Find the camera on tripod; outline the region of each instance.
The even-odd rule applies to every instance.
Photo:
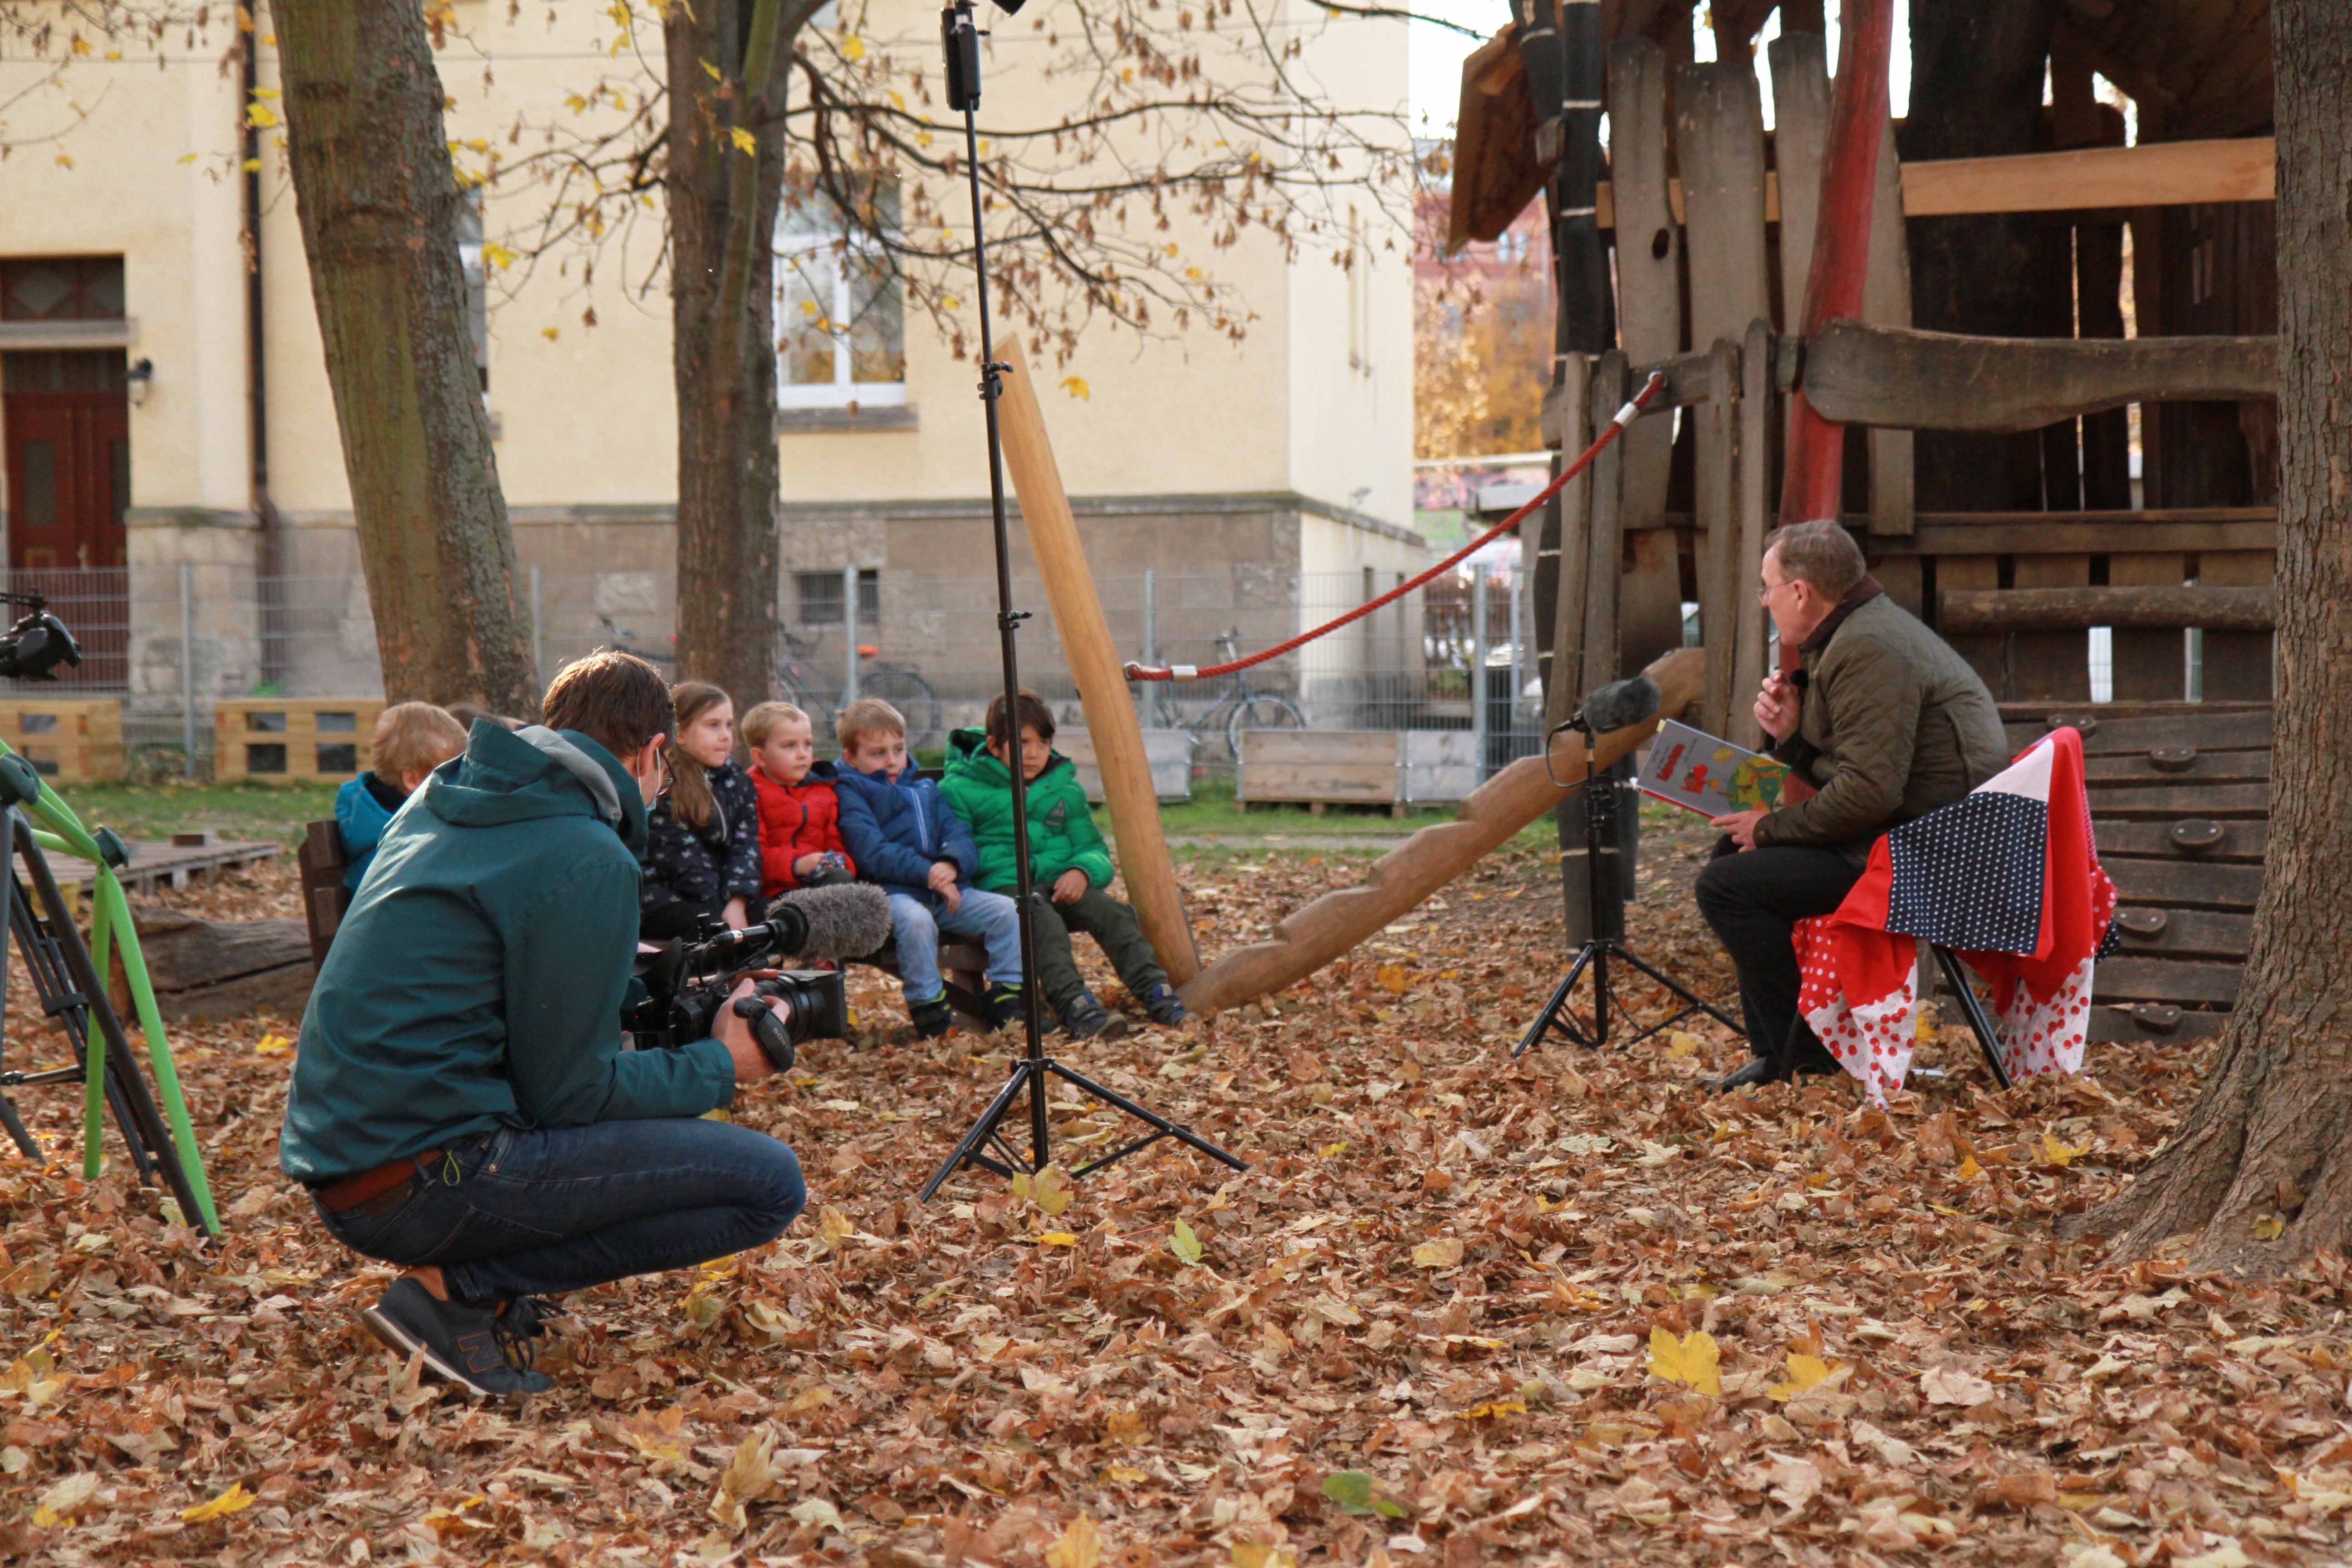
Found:
[[[639,953],[634,971],[647,994],[624,1012],[623,1022],[637,1049],[671,1048],[714,1035],[719,1010],[744,974],[755,976],[753,993],[731,1003],[736,1013],[750,1022],[754,1040],[779,1073],[793,1067],[798,1044],[811,1038],[847,1038],[848,1017],[843,977],[838,971],[780,969],[768,961],[799,954],[807,945],[811,925],[806,915],[792,905],[778,905],[766,921],[729,931],[716,920],[697,938],[656,945]],[[787,1004],[781,1017],[767,1004],[778,998]]]

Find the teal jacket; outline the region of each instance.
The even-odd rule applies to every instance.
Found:
[[[941,792],[950,809],[970,827],[980,859],[972,884],[985,890],[1006,891],[1017,883],[1009,768],[988,752],[982,729],[960,729],[950,735]],[[1093,821],[1090,805],[1070,759],[1055,752],[1037,777],[1027,784],[1026,802],[1034,884],[1043,889],[1070,868],[1081,869],[1093,888],[1108,887],[1115,874],[1108,846]]]
[[[732,1100],[732,1058],[719,1041],[705,1038],[675,1050],[623,1052],[619,1015],[635,957],[646,812],[638,786],[599,743],[578,732],[477,725],[463,755],[440,768],[388,827],[319,973],[302,1024],[281,1134],[280,1164],[286,1175],[315,1185],[489,1130],[562,1128],[614,1120],[697,1116]]]

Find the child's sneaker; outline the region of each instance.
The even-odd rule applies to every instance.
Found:
[[[1077,997],[1058,1010],[1061,1026],[1074,1039],[1081,1040],[1100,1037],[1117,1037],[1127,1034],[1129,1026],[1124,1017],[1108,1010],[1091,994],[1081,992]]]
[[[992,1027],[1000,1030],[1024,1020],[1023,987],[1015,984],[1001,984],[991,986],[986,994],[985,1005]]]
[[[909,1005],[910,1018],[919,1037],[925,1038],[939,1038],[949,1033],[953,1022],[952,1010],[944,997]]]
[[[1192,1016],[1181,1003],[1173,988],[1163,983],[1150,986],[1141,997],[1147,1015],[1155,1026],[1174,1026],[1189,1022]]]

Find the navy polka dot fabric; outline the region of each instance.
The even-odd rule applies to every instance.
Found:
[[[1889,832],[1886,838],[1892,869],[1887,930],[1923,937],[1958,951],[2032,954],[2037,947],[2043,903],[2048,806],[2041,798],[1981,789],[1956,803]]]

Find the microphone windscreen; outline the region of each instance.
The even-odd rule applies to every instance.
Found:
[[[1580,714],[1593,734],[1602,734],[1645,722],[1657,715],[1663,700],[1659,687],[1646,676],[1636,676],[1607,684],[1589,694],[1584,700]]]
[[[892,929],[887,892],[873,884],[846,884],[788,891],[771,901],[771,916],[774,919],[777,906],[790,905],[806,918],[808,929],[804,945],[793,957],[813,961],[835,961],[863,958],[879,949],[891,936]]]

